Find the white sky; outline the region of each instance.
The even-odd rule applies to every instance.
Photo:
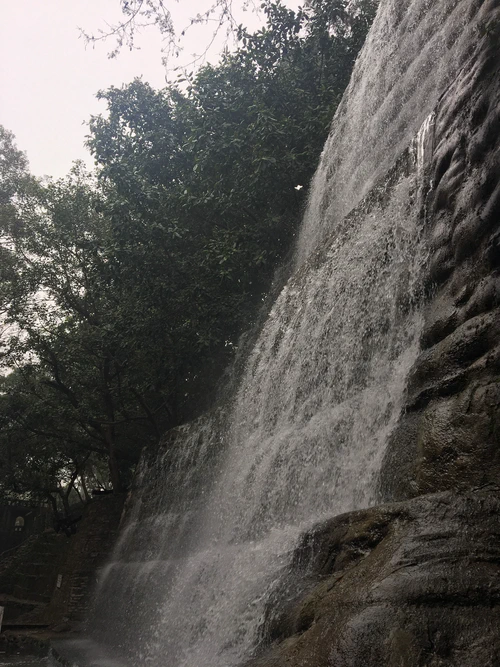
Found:
[[[105,103],[95,100],[96,91],[125,83],[140,75],[157,89],[165,86],[165,70],[161,62],[161,37],[155,29],[148,30],[137,43],[142,48],[130,52],[126,49],[115,59],[108,59],[107,54],[114,46],[113,41],[90,48],[79,35],[79,27],[94,33],[106,23],[117,23],[121,16],[119,0],[0,0],[0,124],[15,133],[18,147],[27,152],[32,172],[36,175],[64,176],[75,159],[84,159],[90,166],[92,161],[83,145],[87,129],[85,123],[91,115],[105,111]],[[191,17],[207,9],[209,0],[172,0],[172,11],[176,27],[179,31],[188,24]],[[212,27],[208,26],[188,32],[182,58],[188,63],[192,54],[201,52],[211,39]],[[237,15],[238,21],[250,26],[258,26],[258,19],[248,11]],[[300,4],[298,0],[288,0],[284,3],[294,8]],[[214,62],[221,43],[210,58]]]

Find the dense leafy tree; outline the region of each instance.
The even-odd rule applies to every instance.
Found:
[[[91,454],[82,446],[85,433],[78,434],[76,427],[71,433],[59,406],[50,395],[50,391],[41,378],[37,378],[34,367],[26,366],[20,371],[14,372],[2,379],[0,397],[0,494],[9,496],[13,493],[36,500],[49,500],[57,512],[58,498],[67,514],[69,510],[69,498],[78,481],[83,479]]]
[[[11,134],[0,128],[0,302],[2,315],[1,362],[8,370],[0,388],[0,489],[59,500],[67,507],[71,492],[85,493],[89,472],[106,460],[112,487],[122,489],[143,445],[156,440],[164,430],[194,415],[202,392],[214,387],[241,334],[269,286],[275,266],[289,253],[305,201],[305,194],[333,115],[375,10],[372,1],[318,0],[297,13],[272,0],[264,4],[267,26],[253,35],[239,27],[240,49],[159,92],[139,80],[99,94],[108,103],[108,114],[91,118],[89,144],[99,167],[95,178],[77,164],[65,180],[41,182],[30,176],[25,156],[16,148]]]
[[[100,199],[89,177],[77,166],[68,179],[45,185],[40,184],[31,192],[30,207],[24,206],[21,220],[4,226],[3,236],[9,257],[8,274],[3,281],[8,322],[13,325],[7,337],[5,359],[11,368],[17,368],[16,383],[5,382],[6,394],[23,392],[30,400],[25,406],[24,416],[50,414],[58,426],[47,432],[43,429],[35,433],[30,426],[33,418],[15,422],[40,440],[45,438],[52,446],[56,440],[78,444],[79,454],[71,453],[74,462],[95,451],[108,459],[113,488],[121,488],[120,460],[131,463],[137,459],[137,439],[156,438],[169,423],[167,403],[159,388],[151,388],[164,371],[157,374],[150,361],[135,344],[133,327],[129,332],[122,317],[123,303],[127,298],[115,276],[116,266],[106,218],[100,212]]]
[[[374,14],[374,2],[352,3],[339,0],[311,4],[308,9],[295,13],[276,1],[264,4],[268,24],[253,36],[240,28],[240,49],[225,55],[217,66],[205,66],[196,75],[158,92],[139,80],[121,89],[113,88],[99,95],[108,102],[108,114],[91,119],[89,145],[100,167],[100,177],[108,192],[107,211],[111,218],[119,256],[132,275],[137,272],[147,284],[147,291],[140,299],[152,316],[146,328],[168,330],[177,348],[178,377],[188,378],[199,369],[204,357],[217,358],[213,352],[233,343],[270,280],[274,267],[288,253],[303,209],[306,187],[312,176],[335,109],[347,84],[352,66]]]

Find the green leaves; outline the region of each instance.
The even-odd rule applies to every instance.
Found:
[[[1,235],[0,300],[9,330],[4,336],[4,357],[15,371],[5,381],[8,389],[0,401],[8,429],[0,433],[0,449],[25,441],[33,460],[50,460],[49,478],[86,460],[107,460],[112,483],[119,488],[144,443],[156,440],[162,431],[194,415],[204,392],[211,393],[236,347],[238,336],[252,318],[270,284],[275,267],[288,254],[305,205],[306,187],[312,176],[332,118],[373,15],[374,4],[368,0],[317,0],[296,13],[271,0],[263,4],[268,24],[253,35],[239,27],[240,49],[225,53],[218,65],[207,65],[191,76],[184,91],[176,83],[158,92],[140,80],[98,94],[108,104],[108,114],[90,118],[88,144],[99,166],[96,179],[77,164],[68,178],[41,184],[28,174],[26,160],[7,131],[0,131],[0,231]]]
[[[269,282],[276,265],[288,252],[303,211],[306,189],[296,189],[297,184],[307,185],[313,174],[332,117],[373,14],[374,2],[360,2],[353,13],[347,0],[318,1],[295,13],[278,2],[264,2],[267,25],[253,35],[239,26],[240,49],[225,53],[218,65],[207,65],[189,77],[189,86],[181,90],[178,82],[159,92],[138,79],[122,89],[113,88],[99,95],[108,102],[108,116],[91,119],[89,145],[100,167],[100,177],[107,194],[107,206],[123,280],[144,306],[151,331],[167,330],[174,349],[172,377],[186,378],[204,364],[207,355],[216,357],[229,340],[233,345]]]

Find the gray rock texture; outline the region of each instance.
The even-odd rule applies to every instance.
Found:
[[[493,667],[500,664],[500,540],[499,501],[488,490],[478,492],[429,494],[412,500],[343,515],[319,526],[304,538],[289,579],[277,593],[264,628],[265,640],[275,643],[266,654],[250,663],[251,667],[329,667],[333,666],[414,667],[428,666]],[[295,584],[301,580],[300,592]]]
[[[498,1],[483,3],[476,28],[477,42],[471,45],[472,54],[461,73],[443,95],[436,109],[432,158],[427,169],[431,187],[425,203],[425,221],[429,250],[426,291],[425,329],[422,339],[422,351],[409,382],[406,412],[391,440],[383,471],[381,489],[384,499],[399,499],[446,489],[466,488],[499,481],[500,477],[500,87],[500,7]]]
[[[380,487],[381,506],[332,519],[304,537],[293,567],[271,601],[263,628],[261,653],[250,663],[253,667],[445,667],[492,667],[500,664],[500,311],[500,2],[496,0],[430,3],[464,19],[445,35],[447,50],[460,43],[460,67],[445,87],[433,92],[438,101],[425,147],[427,188],[422,205],[422,224],[429,251],[423,292],[425,324],[420,353],[408,383],[405,410],[392,436],[383,465]],[[412,0],[406,16],[425,13],[428,2]],[[400,28],[406,12],[401,7]]]

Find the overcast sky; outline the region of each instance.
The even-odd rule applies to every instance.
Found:
[[[104,111],[105,105],[94,98],[98,90],[120,85],[140,76],[157,88],[164,87],[166,73],[161,61],[161,36],[152,28],[139,38],[140,50],[123,50],[117,59],[108,59],[107,54],[113,46],[112,42],[89,48],[80,36],[79,27],[91,33],[105,27],[105,22],[116,23],[120,18],[119,0],[0,0],[1,15],[0,30],[0,124],[15,133],[18,147],[27,152],[32,172],[37,175],[64,176],[75,159],[84,159],[90,166],[91,160],[83,145],[87,130],[85,123],[91,115]],[[208,0],[171,0],[176,27],[180,30],[189,24],[189,19],[209,6]],[[212,26],[188,32],[182,57],[187,63],[194,52],[198,54],[211,39]],[[238,20],[246,25],[258,26],[258,18],[248,12],[238,14]],[[296,9],[300,0],[287,0],[287,5]],[[220,41],[218,48],[212,51],[211,59],[216,60],[221,47]]]

